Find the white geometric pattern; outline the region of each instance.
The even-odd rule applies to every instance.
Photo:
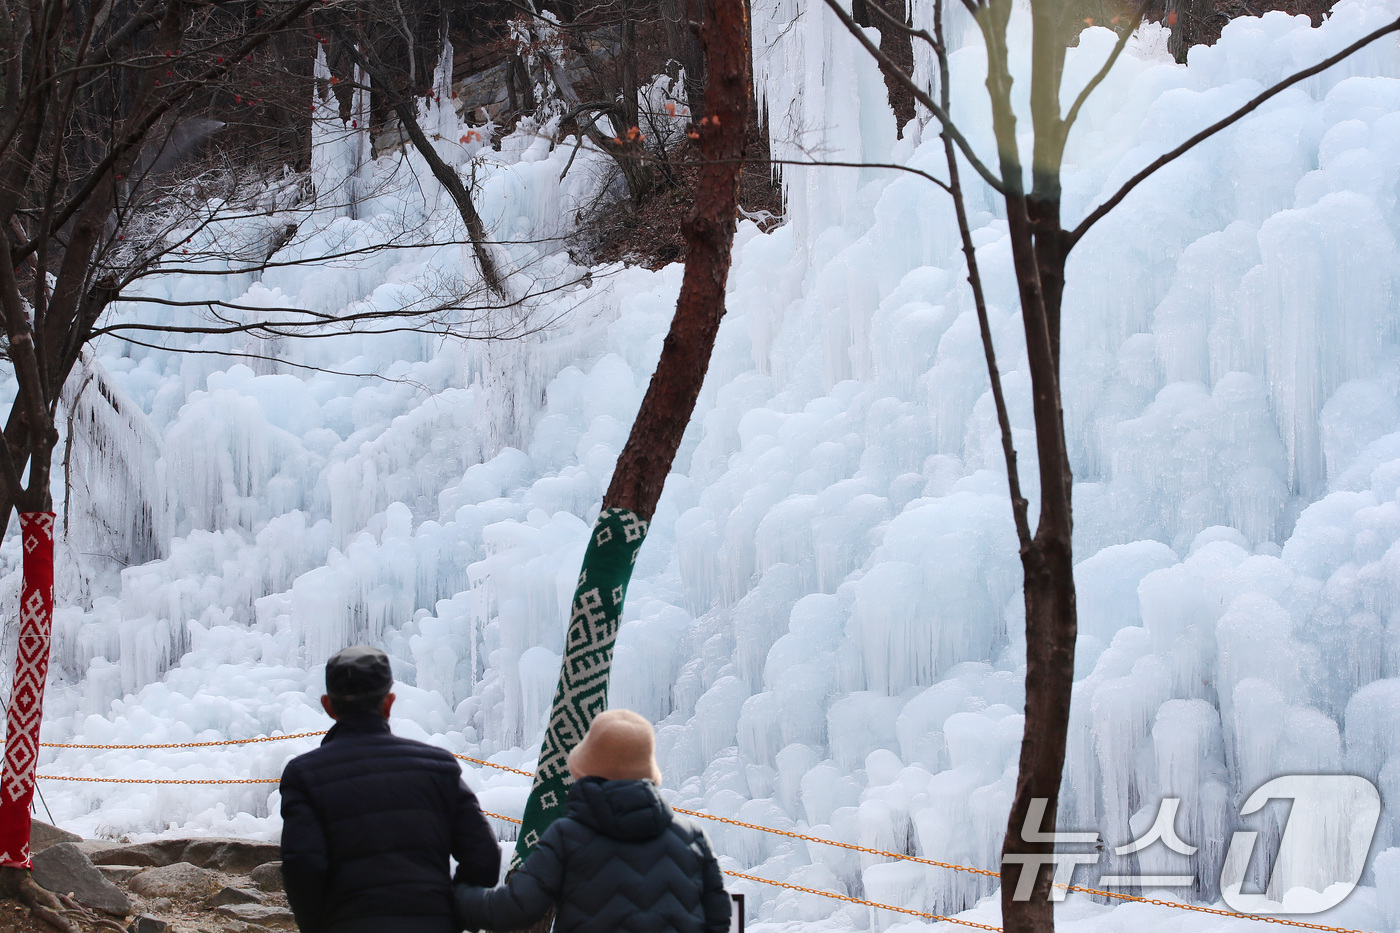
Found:
[[[33,796],[44,688],[47,678],[52,618],[53,544],[54,513],[21,513],[21,532],[25,553],[20,618],[20,634],[17,645],[13,687],[7,716],[4,772],[0,779],[0,865],[28,868],[30,828],[28,809]]]
[[[512,865],[518,865],[534,846],[542,832],[562,809],[570,780],[567,767],[567,754],[580,742],[597,713],[606,709],[609,675],[627,587],[636,557],[648,529],[648,523],[629,510],[609,507],[600,514],[580,574],[571,612],[560,678],[541,750],[535,780]]]

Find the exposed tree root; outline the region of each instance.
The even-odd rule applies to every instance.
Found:
[[[63,913],[65,917],[78,919],[89,926],[97,929],[113,931],[111,933],[126,933],[125,927],[115,921],[103,916],[77,902],[69,896],[61,894],[56,897],[61,901],[65,908]]]
[[[63,933],[84,933],[63,915],[65,907],[58,897],[37,885],[33,880],[29,871],[10,867],[0,867],[0,892],[16,899],[26,906],[33,916]]]
[[[125,928],[113,920],[103,917],[81,905],[69,896],[50,892],[36,884],[28,870],[0,866],[0,895],[12,897],[27,907],[31,915],[62,933],[87,933],[94,929],[121,933],[125,933]]]

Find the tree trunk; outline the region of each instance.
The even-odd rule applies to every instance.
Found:
[[[1178,63],[1185,63],[1191,46],[1201,44],[1213,44],[1218,36],[1213,0],[1168,0],[1166,17],[1170,30],[1168,49]]]
[[[1049,839],[1055,828],[1072,692],[1077,621],[1072,552],[1071,467],[1064,435],[1059,375],[1059,327],[1064,265],[1064,231],[1058,229],[1058,203],[1036,206],[1042,225],[1039,236],[1035,236],[1024,198],[1007,197],[1014,266],[1018,276],[1031,377],[1041,504],[1035,536],[1022,550],[1026,643],[1026,710],[1016,789],[1003,844],[1001,900],[1005,933],[1052,933],[1054,926],[1052,894],[1054,842]],[[1027,899],[1018,873],[1035,871],[1035,881]],[[1035,811],[1042,814],[1038,825],[1028,819]]]
[[[878,16],[872,17],[872,22],[880,31],[879,50],[904,73],[912,76],[914,65],[912,40],[909,34]],[[906,85],[882,70],[887,91],[888,100],[896,118],[897,127],[901,137],[905,127],[915,116],[915,102],[913,94]],[[877,6],[889,17],[900,22],[907,22],[905,0],[862,0],[866,3]]]
[[[614,473],[586,551],[573,603],[560,679],[512,866],[524,862],[549,824],[562,812],[568,785],[567,755],[584,736],[594,715],[606,707],[612,651],[633,566],[702,385],[724,309],[725,289],[730,266],[749,104],[747,25],[743,0],[708,0],[703,35],[709,76],[708,113],[697,123],[698,145],[702,155],[695,203],[683,227],[689,248],[676,312],[656,369]]]
[[[670,64],[683,68],[689,31],[685,0],[659,0],[658,9]],[[667,70],[673,79],[678,77],[676,69],[669,66]]]
[[[1042,15],[1036,22],[1031,95],[1037,157],[1044,154],[1053,164],[1034,163],[1034,188],[1030,196],[1024,192],[1005,34],[1012,4],[999,1],[981,23],[989,54],[987,85],[991,99],[1010,238],[1030,370],[1040,492],[1040,511],[1034,536],[1021,542],[1027,653],[1025,716],[1016,790],[1003,840],[1001,902],[1005,933],[1053,933],[1055,904],[1050,898],[1054,876],[1055,829],[1072,690],[1077,619],[1072,557],[1071,467],[1065,438],[1059,374],[1060,308],[1069,238],[1060,226],[1059,149],[1048,144],[1048,134],[1060,132],[1057,91],[1062,54],[1053,16]],[[1022,873],[1034,874],[1029,892]]]
[[[699,35],[703,25],[703,4],[695,0],[675,0],[684,18],[681,24],[682,40],[680,62],[685,71],[684,85],[688,104],[693,115],[706,114],[707,59],[702,50]]]
[[[624,126],[617,128],[618,134],[626,134],[630,128],[639,128],[641,124],[638,99],[639,85],[637,62],[636,11],[633,0],[621,0],[620,49],[618,60],[620,102],[623,113]]]
[[[3,775],[0,779],[0,866],[25,869],[30,867],[30,806],[35,790],[35,770],[39,749],[39,734],[48,666],[53,604],[53,554],[54,512],[21,512],[21,538],[24,550],[20,624],[7,722]]]
[[[1068,529],[1047,526],[1043,521],[1030,548],[1022,555],[1027,640],[1025,722],[1019,760],[1017,784],[1003,846],[1001,899],[1004,930],[1008,933],[1052,933],[1054,926],[1052,893],[1054,840],[1058,798],[1064,762],[1072,690],[1075,630],[1075,597]],[[1028,898],[1020,898],[1021,872],[1035,871],[1035,880]],[[1045,802],[1039,818],[1035,820],[1032,804],[1039,799]]]

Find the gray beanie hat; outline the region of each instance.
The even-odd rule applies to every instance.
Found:
[[[347,648],[334,655],[327,661],[325,673],[326,691],[333,701],[352,702],[383,697],[388,694],[394,682],[389,660],[384,652],[376,648],[361,645]]]

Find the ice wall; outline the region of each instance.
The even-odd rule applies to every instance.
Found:
[[[1187,871],[1193,883],[1176,894],[1211,902],[1241,799],[1277,774],[1345,770],[1377,781],[1388,806],[1400,790],[1400,631],[1395,620],[1400,529],[1400,414],[1395,275],[1400,129],[1400,52],[1388,41],[1279,97],[1137,190],[1074,251],[1065,298],[1064,385],[1073,462],[1081,625],[1061,825],[1100,833],[1106,857],[1078,876]],[[653,718],[666,785],[679,806],[941,860],[994,868],[1012,791],[1024,700],[1019,572],[997,433],[971,301],[945,195],[923,179],[881,169],[785,168],[789,222],[768,234],[741,223],[726,315],[699,405],[639,561],[618,645],[612,700]],[[149,742],[318,729],[319,664],[328,652],[359,639],[384,645],[400,679],[397,730],[527,769],[542,734],[583,541],[661,347],[680,279],[674,266],[660,271],[601,269],[545,307],[554,326],[527,341],[488,345],[410,335],[359,336],[286,346],[272,371],[106,343],[102,362],[156,426],[174,502],[164,558],[124,570],[119,589],[58,611],[60,655],[46,737]],[[1145,31],[1087,106],[1067,149],[1066,215],[1073,219],[1149,160],[1257,91],[1400,14],[1392,0],[1344,0],[1321,29],[1276,13],[1233,21],[1218,44],[1177,67]],[[916,123],[897,141],[879,77],[822,6],[754,3],[759,87],[784,158],[901,161],[938,173],[942,146]],[[727,867],[814,887],[997,922],[988,880],[715,825],[710,828]],[[245,278],[192,276],[157,283],[163,294],[326,308],[414,301],[429,277],[473,268],[459,250],[425,246]],[[480,163],[479,206],[526,279],[559,282],[578,272],[543,242],[596,175],[561,174],[568,147],[520,136]],[[158,794],[138,787],[46,788],[56,816],[84,832],[276,831],[276,798],[252,789]],[[334,244],[381,243],[405,229],[453,230],[453,211],[409,192],[431,179],[410,153],[372,163],[377,192],[358,219],[318,216],[297,256]],[[1022,464],[1033,449],[1029,397],[1005,227],[985,193],[973,192],[972,220]],[[196,755],[64,752],[45,760],[43,772],[187,776],[270,775],[305,743]],[[1369,930],[1393,927],[1398,823],[1387,805],[1363,888],[1325,921]],[[898,919],[744,881],[752,921],[882,930]],[[953,90],[975,146],[989,146],[976,33],[956,23]],[[1180,796],[1176,831],[1200,851],[1187,863],[1164,851],[1112,852],[1150,827],[1162,798]],[[1070,899],[1064,921],[1096,929],[1179,921]],[[525,778],[468,768],[488,808],[512,814],[524,804]],[[1091,27],[1066,60],[1070,85],[1093,73],[1114,37]],[[1275,847],[1283,823],[1266,814],[1261,844]]]

